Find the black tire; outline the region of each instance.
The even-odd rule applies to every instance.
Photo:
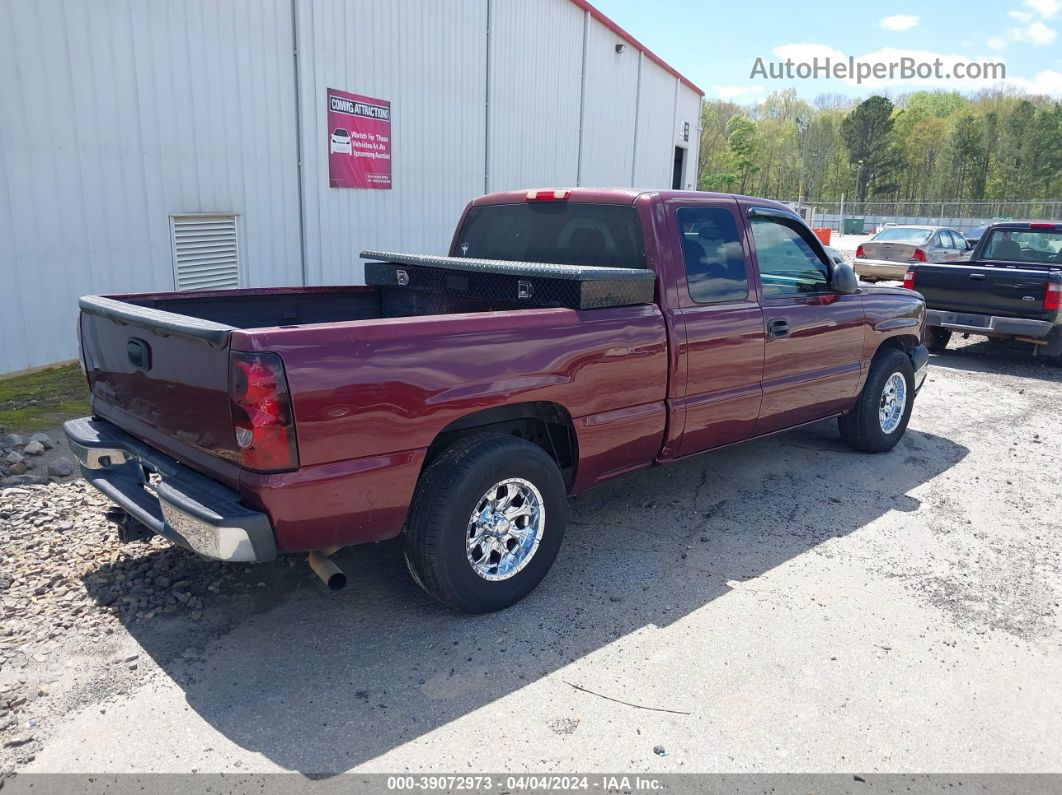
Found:
[[[952,335],[952,331],[941,327],[931,326],[925,326],[923,337],[923,341],[931,353],[941,353],[945,351]]]
[[[556,463],[539,447],[527,441],[500,434],[480,434],[457,441],[426,468],[419,480],[407,519],[405,537],[405,557],[413,578],[432,597],[453,608],[472,613],[494,612],[510,606],[528,595],[546,575],[559,552],[567,519],[567,500],[565,483]],[[545,513],[538,546],[521,569],[506,579],[490,580],[476,572],[466,550],[466,540],[470,519],[479,502],[493,486],[511,478],[519,478],[533,485],[541,495]]]
[[[914,374],[912,362],[906,354],[896,349],[885,349],[879,351],[872,362],[867,380],[853,409],[849,413],[839,417],[839,427],[841,435],[845,442],[857,450],[877,453],[891,450],[902,437],[909,422],[914,400]],[[879,416],[886,384],[894,374],[902,375],[906,385],[906,399],[899,423],[889,432],[884,432]]]

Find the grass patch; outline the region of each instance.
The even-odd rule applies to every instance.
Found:
[[[0,380],[0,429],[18,432],[33,432],[54,428],[69,419],[89,414],[89,396],[87,384],[79,366],[74,364]]]

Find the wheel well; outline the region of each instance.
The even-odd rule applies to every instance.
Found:
[[[542,448],[557,464],[570,488],[573,479],[577,454],[577,445],[571,416],[563,406],[550,402],[531,402],[501,406],[472,413],[452,422],[440,431],[429,447],[423,466],[427,467],[435,458],[458,440],[475,433],[489,432],[514,436],[531,442]]]
[[[884,340],[880,345],[875,353],[875,357],[882,351],[888,349],[898,350],[910,356],[915,347],[919,344],[918,338],[911,335],[898,335]]]

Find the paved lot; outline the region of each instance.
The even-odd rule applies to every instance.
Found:
[[[430,771],[1059,771],[1062,767],[1062,554],[1058,483],[1062,429],[1056,417],[1062,370],[1043,367],[1021,353],[980,342],[935,358],[906,439],[889,455],[873,456],[849,452],[830,423],[625,478],[577,499],[561,558],[537,593],[500,615],[472,617],[455,614],[425,598],[409,581],[396,545],[347,550],[338,556],[352,580],[341,594],[329,594],[298,562],[231,568],[198,597],[202,602],[137,620],[135,606],[121,619],[96,605],[119,575],[159,570],[203,572],[184,552],[145,546],[121,554],[112,539],[99,541],[108,562],[91,562],[70,597],[88,602],[82,619],[54,637],[40,658],[11,653],[0,678],[39,694],[13,712],[26,745],[1,750],[0,765],[35,771]],[[95,510],[95,499],[75,483],[27,490],[58,489],[48,499]],[[98,543],[104,527],[80,517],[66,544]]]

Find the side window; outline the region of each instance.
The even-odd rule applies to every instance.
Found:
[[[722,207],[684,207],[677,210],[677,220],[690,297],[697,303],[710,303],[745,300],[749,292],[745,260],[736,223],[732,213]]]
[[[760,216],[753,216],[750,223],[755,244],[763,291],[765,298],[824,292],[828,290],[829,272],[827,265],[797,230],[776,219]]]

